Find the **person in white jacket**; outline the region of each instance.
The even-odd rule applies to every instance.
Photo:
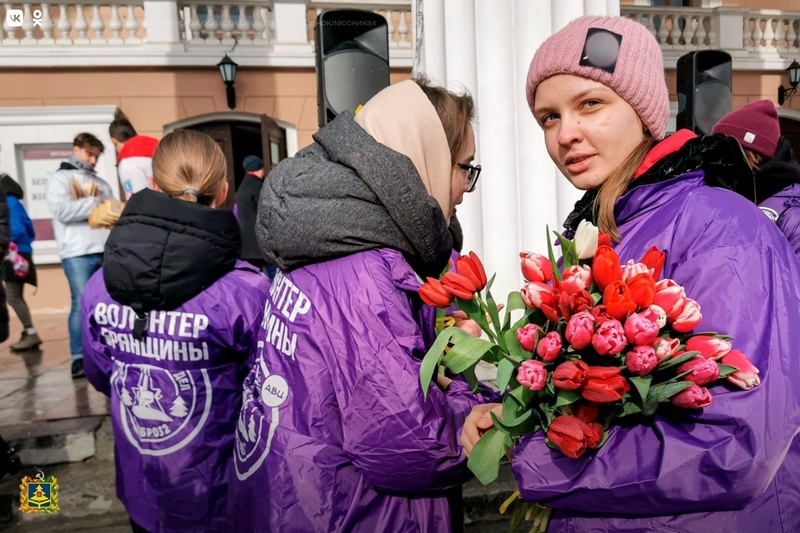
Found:
[[[81,335],[81,312],[80,305],[83,289],[91,275],[102,266],[103,252],[109,230],[103,227],[93,228],[89,222],[90,217],[97,218],[97,212],[106,212],[101,224],[110,227],[115,217],[108,214],[112,191],[109,184],[95,173],[94,167],[104,148],[102,142],[90,133],[80,133],[73,141],[72,155],[48,181],[46,188],[46,200],[53,217],[53,226],[63,268],[69,284],[71,295],[71,309],[68,321],[73,379],[84,377],[83,364],[83,345]]]

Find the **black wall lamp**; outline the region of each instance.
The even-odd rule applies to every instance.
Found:
[[[238,65],[225,53],[224,57],[217,65],[220,71],[223,81],[226,85],[227,103],[229,109],[234,109],[236,106],[236,100],[234,84],[236,76],[236,72]]]
[[[800,82],[800,64],[795,59],[786,70],[791,88],[785,88],[781,85],[778,89],[778,101],[779,105],[783,105],[787,97],[795,93]]]

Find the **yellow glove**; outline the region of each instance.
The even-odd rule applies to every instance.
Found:
[[[91,228],[109,228],[119,219],[122,209],[122,203],[117,200],[112,198],[98,205],[90,214],[88,218],[88,221]]]

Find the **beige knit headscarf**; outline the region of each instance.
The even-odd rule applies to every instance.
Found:
[[[437,200],[448,223],[452,212],[450,193],[451,189],[451,156],[445,132],[434,106],[416,83],[410,79],[384,89],[367,102],[355,117],[355,121],[380,143],[408,157],[416,167],[429,194]]]

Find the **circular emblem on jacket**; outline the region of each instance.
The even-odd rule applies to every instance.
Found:
[[[778,212],[771,208],[767,207],[759,207],[760,210],[773,222],[777,222],[779,216]]]
[[[158,456],[171,454],[181,449],[191,442],[203,428],[208,418],[212,401],[212,391],[206,369],[172,371],[146,364],[125,364],[117,361],[117,370],[112,377],[112,385],[119,399],[119,419],[127,439],[144,455]]]
[[[238,479],[245,480],[258,470],[270,452],[275,432],[279,423],[279,407],[288,399],[289,389],[287,381],[280,375],[270,374],[261,354],[259,355],[256,364],[245,380],[244,387],[243,404],[239,414],[235,439],[234,465]]]

